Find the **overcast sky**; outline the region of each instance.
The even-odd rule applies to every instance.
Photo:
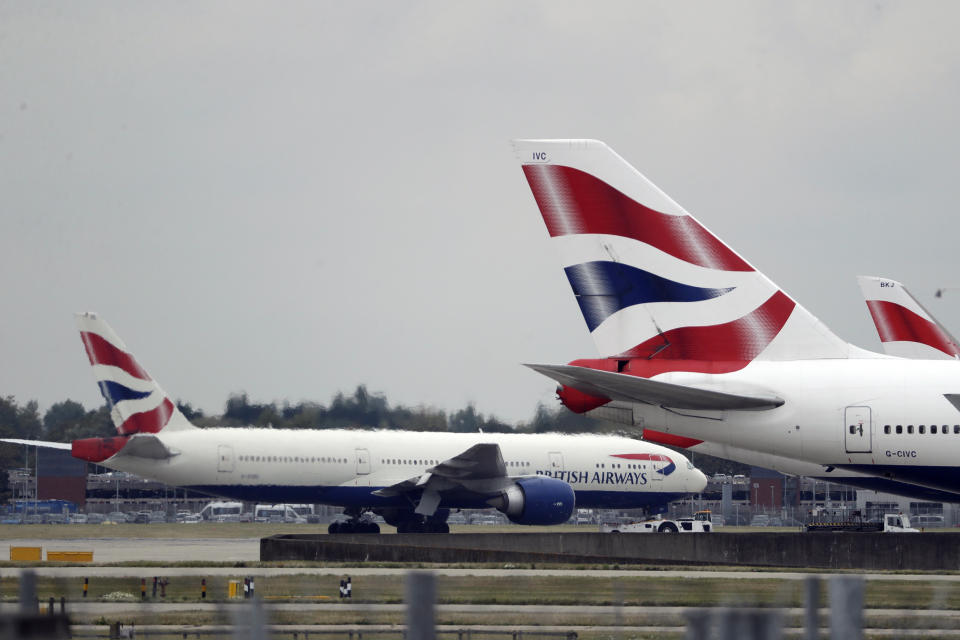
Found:
[[[508,140],[517,137],[601,138],[846,340],[880,349],[854,276],[862,274],[899,278],[955,333],[960,332],[960,289],[936,300],[935,288],[960,285],[957,269],[960,82],[960,4],[949,2],[457,3],[13,2],[0,4],[0,394],[49,405],[69,397],[91,408],[101,403],[70,314],[98,310],[168,393],[219,414],[229,393],[247,391],[254,400],[322,401],[363,382],[395,403],[457,409],[469,403],[510,422],[530,418],[538,401],[552,402],[554,383],[520,366],[520,362],[563,362],[596,354]]]

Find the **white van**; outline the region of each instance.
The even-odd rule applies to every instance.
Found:
[[[299,505],[278,504],[274,505],[256,505],[254,513],[254,522],[284,523],[295,523],[299,524],[308,522],[305,516],[300,516],[294,508],[295,506],[302,507],[307,507],[310,505]]]
[[[205,521],[222,522],[239,522],[243,507],[242,502],[235,502],[215,501],[207,504],[199,513],[200,517]]]

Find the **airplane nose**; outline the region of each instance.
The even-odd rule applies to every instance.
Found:
[[[705,488],[707,484],[707,478],[703,472],[698,469],[694,469],[694,473],[692,479],[692,484],[693,486],[691,490],[694,492],[702,492]]]

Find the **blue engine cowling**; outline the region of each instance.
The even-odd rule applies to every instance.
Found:
[[[546,477],[532,477],[519,479],[501,495],[494,506],[507,515],[508,519],[516,524],[533,525],[550,525],[561,524],[569,520],[575,508],[575,493],[570,485],[558,479]]]

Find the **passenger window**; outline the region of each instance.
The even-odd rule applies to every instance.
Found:
[[[937,425],[931,425],[931,434],[935,434],[938,432]]]
[[[925,432],[925,425],[919,425],[918,430],[919,434],[924,434]]]
[[[941,433],[945,435],[949,433],[949,425],[943,425],[941,428]]]
[[[885,425],[884,428],[884,433],[886,434],[890,434],[891,432],[891,426],[889,425]]]
[[[854,425],[850,425],[849,428],[849,432],[850,434],[854,434],[855,432],[855,427]]]
[[[914,429],[913,425],[907,425],[907,433],[909,434],[913,434],[914,430]]]
[[[960,434],[960,425],[954,425],[954,434]]]
[[[896,428],[896,433],[898,434],[902,434],[903,430],[902,425],[897,425]]]

